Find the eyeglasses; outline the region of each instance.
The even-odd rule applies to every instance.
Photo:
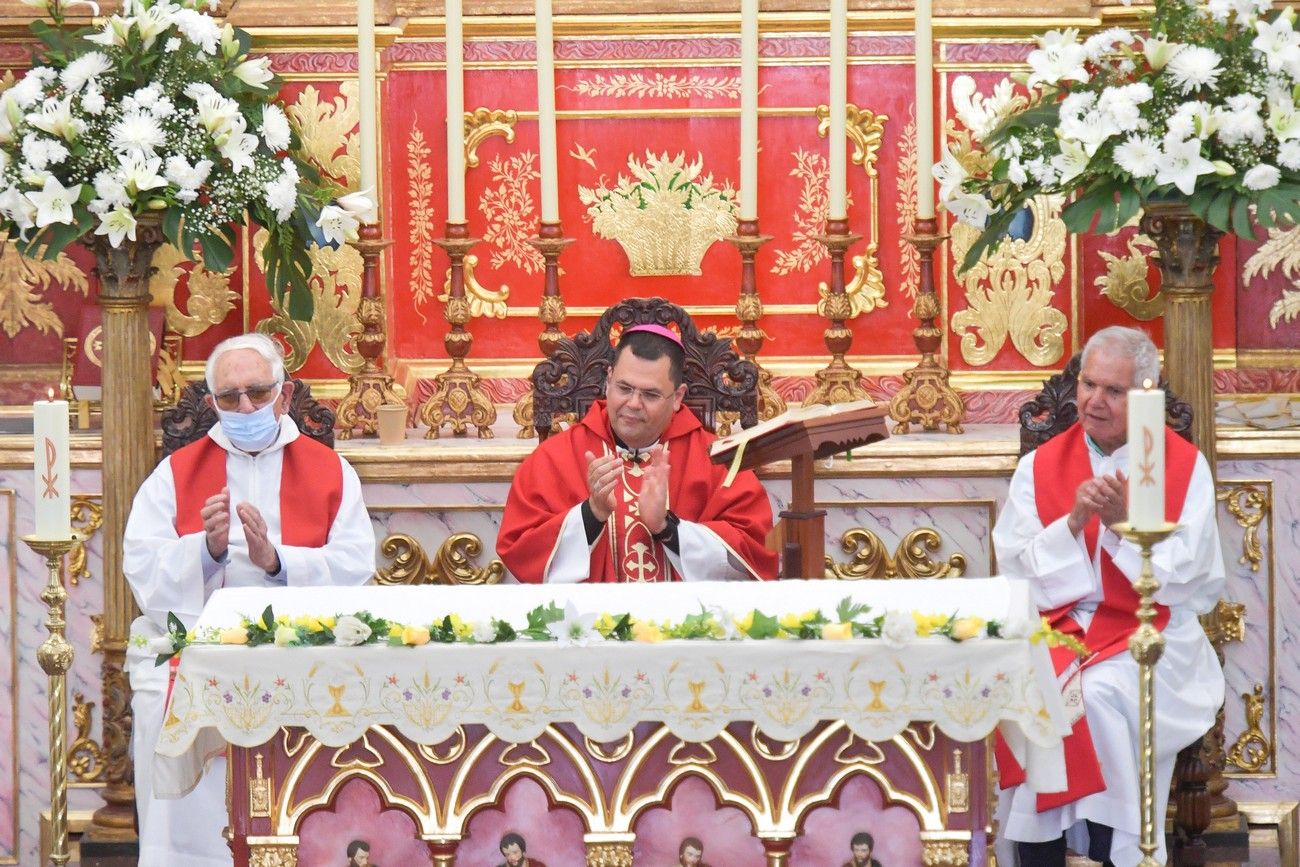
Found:
[[[214,399],[219,408],[230,411],[239,409],[242,397],[246,395],[253,406],[259,408],[267,404],[279,394],[281,389],[281,384],[277,383],[251,385],[244,389],[232,389],[214,395]]]
[[[624,400],[631,400],[634,396],[639,394],[642,404],[648,407],[653,407],[665,400],[670,396],[654,390],[640,389],[623,382],[615,381],[610,384],[613,390]]]

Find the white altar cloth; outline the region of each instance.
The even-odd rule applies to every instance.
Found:
[[[1069,730],[1046,648],[1022,638],[953,642],[945,638],[914,638],[901,648],[880,640],[672,640],[655,643],[596,641],[587,647],[528,641],[492,645],[430,644],[419,647],[301,647],[194,645],[184,650],[158,748],[156,791],[180,795],[195,783],[204,760],[230,744],[251,747],[268,741],[282,727],[302,727],[330,747],[354,742],[369,726],[389,725],[417,743],[440,744],[464,724],[482,724],[501,739],[524,744],[555,723],[568,722],[597,743],[618,740],[640,722],[659,721],[686,742],[711,740],[732,722],[752,722],[772,741],[793,741],[822,721],[841,720],[863,740],[888,740],[914,721],[929,721],[962,742],[981,739],[999,726],[1041,792],[1065,787],[1060,737]],[[195,628],[230,627],[272,605],[277,615],[334,615],[364,610],[401,623],[428,623],[454,612],[468,621],[497,617],[521,625],[528,610],[552,600],[591,613],[631,613],[639,619],[680,619],[716,605],[740,616],[755,608],[774,616],[819,608],[830,617],[844,595],[871,606],[871,617],[891,609],[981,617],[1020,624],[1021,634],[1038,619],[1024,583],[995,578],[845,582],[811,581],[481,587],[235,588],[215,592]]]

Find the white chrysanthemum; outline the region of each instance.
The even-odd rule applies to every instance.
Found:
[[[1054,186],[1059,180],[1056,170],[1050,163],[1040,156],[1032,159],[1025,163],[1026,168],[1038,184],[1045,187]]]
[[[901,647],[916,639],[916,621],[910,612],[896,609],[890,609],[885,614],[881,629],[881,638],[888,644],[895,647]]]
[[[94,178],[94,187],[97,198],[105,202],[109,206],[128,205],[130,200],[120,174],[115,172],[102,171]]]
[[[106,108],[106,101],[102,91],[93,81],[81,95],[81,107],[88,114],[92,116],[98,116],[102,114]]]
[[[28,72],[21,80],[4,92],[20,109],[27,109],[43,98],[44,92],[44,84],[41,78]]]
[[[107,55],[98,51],[93,51],[82,55],[68,63],[60,74],[60,81],[68,92],[77,92],[88,82],[96,78],[112,68],[112,61]]]
[[[1157,171],[1160,152],[1159,144],[1150,136],[1131,136],[1114,149],[1114,159],[1116,164],[1134,178],[1144,178],[1154,176]]]
[[[182,45],[182,39],[175,37],[171,37],[164,43],[164,48],[167,53],[173,53],[179,50]]]
[[[1228,99],[1226,108],[1215,108],[1214,113],[1214,121],[1217,127],[1216,134],[1219,141],[1230,147],[1245,142],[1250,142],[1256,145],[1262,144],[1267,136],[1263,118],[1260,113],[1261,99],[1249,94],[1239,94]]]
[[[171,116],[176,110],[175,104],[168,97],[162,96],[145,108],[156,118],[163,119]]]
[[[1168,119],[1166,138],[1175,141],[1183,141],[1190,138],[1207,139],[1217,131],[1218,121],[1213,107],[1201,100],[1182,103]]]
[[[1084,64],[1087,58],[1084,47],[1077,42],[1078,32],[1074,27],[1061,31],[1051,31],[1039,39],[1040,47],[1029,54],[1027,60],[1032,70],[1028,80],[1028,86],[1033,87],[1040,83],[1052,85],[1062,81],[1088,81],[1088,74]]]
[[[263,139],[269,148],[276,151],[286,150],[289,146],[291,138],[291,131],[289,122],[285,113],[279,105],[272,103],[264,107],[261,128]]]
[[[138,112],[130,112],[119,118],[110,128],[111,146],[117,152],[133,150],[152,155],[156,149],[165,143],[165,135],[157,120],[149,114]]]
[[[175,155],[167,158],[164,174],[167,180],[182,191],[197,191],[206,181],[214,164],[209,160],[200,160],[192,166],[183,156]]]
[[[215,55],[220,37],[220,28],[216,21],[207,15],[194,10],[182,8],[176,11],[173,16],[175,24],[187,39],[209,55]]]
[[[48,86],[54,83],[58,78],[59,72],[55,69],[48,66],[39,66],[31,68],[27,75],[40,81],[43,85]]]
[[[1017,158],[1011,158],[1007,164],[1007,176],[1010,181],[1018,186],[1024,186],[1028,180],[1028,175],[1023,163]]]
[[[289,218],[297,204],[297,188],[299,181],[299,174],[296,166],[291,159],[285,158],[282,163],[283,173],[266,187],[265,200],[268,207],[276,212],[277,220],[282,223]]]
[[[1206,6],[1206,10],[1214,21],[1221,24],[1226,23],[1229,17],[1235,10],[1234,0],[1208,0]]]
[[[1090,61],[1097,62],[1107,55],[1115,51],[1117,45],[1126,45],[1132,42],[1133,36],[1131,32],[1125,28],[1119,27],[1113,27],[1087,38],[1083,44],[1085,54]]]
[[[68,155],[68,150],[60,141],[29,133],[23,139],[21,149],[24,160],[33,168],[39,170],[46,170],[49,166],[61,163]]]
[[[1157,182],[1162,185],[1173,184],[1186,195],[1190,195],[1194,192],[1197,178],[1202,175],[1216,172],[1214,164],[1202,156],[1200,140],[1193,138],[1182,142],[1165,141],[1158,163]]]
[[[1242,183],[1249,190],[1260,190],[1269,189],[1278,185],[1281,176],[1278,167],[1262,163],[1254,166],[1245,173]]]
[[[1291,140],[1281,144],[1278,150],[1278,162],[1284,167],[1293,171],[1300,171],[1300,140]]]
[[[1221,56],[1211,48],[1188,45],[1175,54],[1166,67],[1165,74],[1169,75],[1175,86],[1179,88],[1183,94],[1189,94],[1203,87],[1213,88],[1217,86],[1217,79],[1221,71]]]

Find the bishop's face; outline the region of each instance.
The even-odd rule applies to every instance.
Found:
[[[672,383],[670,359],[666,356],[651,361],[638,357],[626,348],[619,356],[609,374],[606,387],[608,412],[613,431],[626,446],[637,449],[646,448],[657,442],[669,425],[686,392],[685,384],[675,388]]]

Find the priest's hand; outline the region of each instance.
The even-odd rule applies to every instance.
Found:
[[[236,506],[236,512],[244,526],[249,558],[256,565],[260,567],[269,575],[275,575],[279,573],[281,566],[277,551],[269,539],[266,523],[259,510],[250,503],[244,502]]]
[[[223,487],[221,491],[206,500],[200,513],[206,538],[208,551],[213,560],[220,562],[227,554],[230,524],[230,508],[228,488]]]
[[[1121,471],[1114,475],[1105,475],[1096,479],[1099,502],[1098,513],[1103,524],[1108,527],[1112,527],[1117,523],[1127,521],[1127,491],[1126,478]]]
[[[644,469],[644,475],[639,502],[639,510],[642,521],[654,535],[663,531],[666,524],[668,505],[668,488],[670,468],[666,452],[661,445],[656,445],[649,452],[650,458]]]
[[[623,471],[623,460],[616,454],[597,457],[590,450],[585,453],[587,463],[587,475],[588,501],[594,517],[603,524],[607,520],[614,509],[616,488]]]

